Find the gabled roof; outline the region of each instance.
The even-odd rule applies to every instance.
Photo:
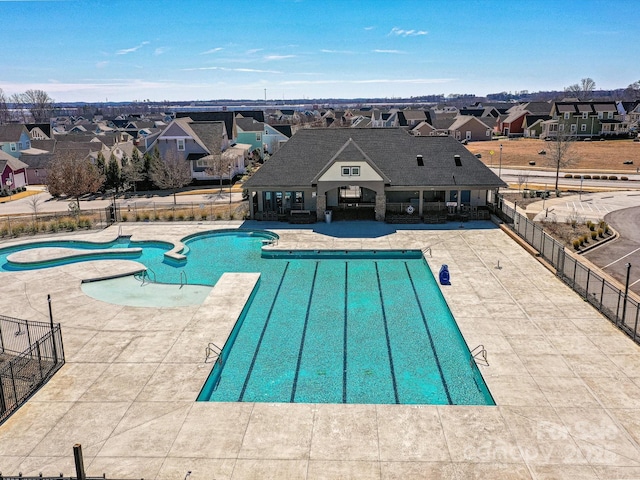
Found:
[[[31,130],[35,128],[39,128],[42,132],[43,133],[49,137],[51,137],[51,127],[49,123],[35,123],[31,124],[25,124],[25,126],[30,133],[32,131]]]
[[[24,168],[28,168],[27,164],[1,150],[0,151],[0,173],[4,172],[5,168],[8,166],[13,171],[19,170]]]
[[[289,138],[291,138],[293,134],[292,131],[291,125],[271,125],[272,129],[273,128],[284,135]]]
[[[347,153],[352,153],[355,159],[368,158],[389,181],[389,185],[410,187],[425,186],[443,187],[456,185],[477,188],[492,188],[505,185],[497,176],[453,137],[412,136],[403,129],[394,128],[380,129],[353,129],[338,128],[334,129],[301,129],[257,171],[244,185],[250,188],[276,188],[312,185],[316,177],[339,152],[342,159],[351,159]],[[456,166],[453,155],[460,155],[462,166]],[[416,158],[422,154],[424,166],[418,166]]]
[[[485,123],[478,118],[474,116],[466,116],[460,115],[455,119],[454,123],[449,126],[449,130],[457,130],[461,128],[465,125],[471,122],[474,123],[479,123],[483,127],[487,129],[491,128]]]
[[[245,119],[250,117],[260,122],[264,122],[264,112],[261,110],[245,110],[237,112],[231,111],[207,112],[198,111],[194,112],[176,112],[176,119],[186,117],[190,117],[194,122],[205,121],[223,121],[225,124],[227,134],[229,138],[232,138],[234,133],[234,121],[236,113],[240,113]]]
[[[28,130],[26,128],[23,124],[7,124],[5,125],[0,125],[0,142],[15,142],[19,141],[21,136],[23,132],[28,134]]]
[[[251,118],[236,118],[236,123],[238,128],[245,132],[261,132],[264,127],[264,123],[255,121],[255,119]]]
[[[390,183],[390,181],[386,175],[382,172],[363,150],[355,143],[351,137],[347,141],[329,161],[317,174],[312,181],[312,184],[317,183],[321,176],[337,161],[347,161],[351,162],[362,161],[370,165],[381,177],[385,183]]]

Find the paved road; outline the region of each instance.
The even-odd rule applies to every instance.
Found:
[[[493,172],[497,175],[500,174],[501,179],[508,183],[517,185],[522,183],[523,187],[527,184],[536,185],[536,188],[542,188],[545,184],[549,190],[553,190],[555,186],[555,172],[539,170],[513,169],[508,169],[504,168],[500,171],[498,168],[492,167]],[[584,180],[581,182],[580,178],[564,178],[565,172],[561,171],[559,177],[559,186],[576,190],[580,190],[581,184],[583,189],[595,188],[598,189],[640,189],[640,174],[624,174],[629,179],[628,181],[616,180]],[[576,174],[576,172],[567,171],[566,173]],[[619,179],[622,174],[618,174]]]
[[[614,278],[624,285],[626,281],[627,271],[626,264],[632,264],[629,273],[629,286],[631,291],[640,294],[640,205],[616,211],[608,214],[603,218],[620,234],[620,238],[605,244],[584,254],[584,256]]]

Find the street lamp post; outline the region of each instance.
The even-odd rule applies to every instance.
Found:
[[[499,177],[501,180],[501,170],[502,156],[502,152],[503,146],[501,143],[499,146],[500,150],[499,159]]]

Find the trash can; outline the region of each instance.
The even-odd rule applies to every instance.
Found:
[[[325,216],[325,221],[327,224],[331,223],[332,219],[332,211],[330,210],[325,210],[324,214]]]

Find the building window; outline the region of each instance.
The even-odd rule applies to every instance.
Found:
[[[565,112],[564,115],[564,119],[566,120],[570,119],[570,114],[569,112]]]
[[[343,168],[342,166],[342,176],[359,176],[360,174],[360,167],[358,166],[351,166],[353,167],[348,166],[344,166]]]
[[[10,146],[10,150],[11,152],[15,152],[17,151],[17,147],[16,143],[11,143]]]
[[[558,124],[558,131],[564,131],[564,124],[560,124],[559,126]]]
[[[185,149],[185,140],[183,139],[177,139],[177,150],[180,151],[184,151]]]
[[[582,132],[586,132],[587,128],[587,125],[586,124],[582,124],[581,126],[581,130]]]
[[[614,112],[608,112],[608,119],[613,119],[614,114],[612,113]]]
[[[261,133],[257,133],[256,136],[256,141],[261,141]]]
[[[571,123],[570,128],[571,133],[575,133],[577,130],[577,126],[576,124],[572,124]]]
[[[603,112],[598,112],[598,119],[603,119]]]
[[[588,112],[583,112],[582,114],[582,118],[585,119],[589,118],[588,117]]]

